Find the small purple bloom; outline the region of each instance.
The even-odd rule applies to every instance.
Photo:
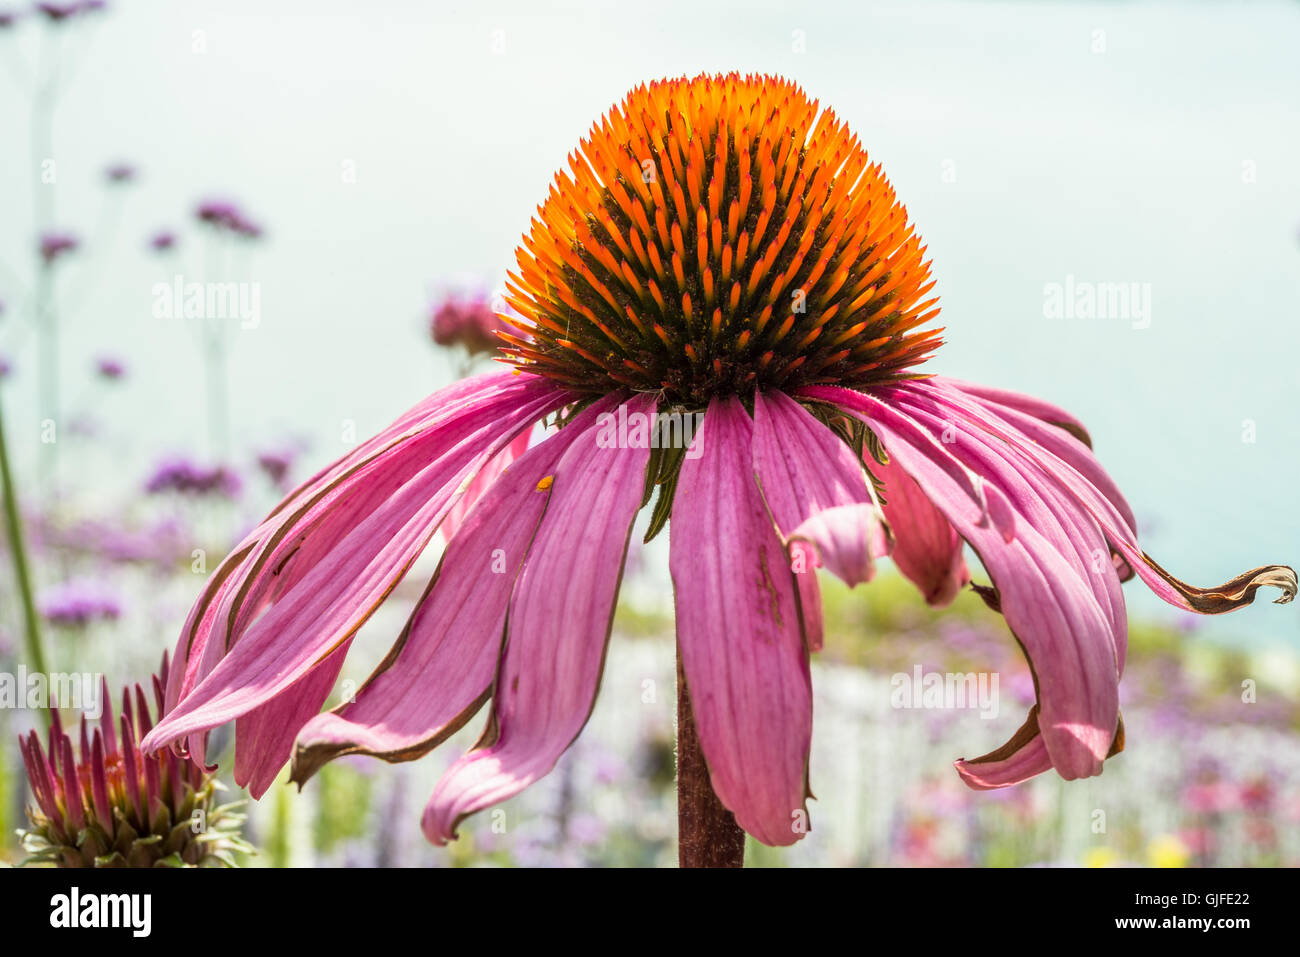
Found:
[[[51,232],[43,234],[40,238],[39,251],[45,265],[50,265],[66,254],[77,250],[80,245],[79,239],[71,234]]]
[[[124,363],[116,358],[106,356],[98,359],[96,363],[96,371],[101,378],[112,381],[121,379],[125,375],[126,369]]]
[[[112,184],[121,184],[133,181],[137,175],[137,168],[131,164],[123,162],[117,162],[106,167],[104,174],[107,181]]]
[[[64,3],[42,2],[35,5],[35,9],[51,23],[60,23],[72,18],[83,11],[83,5],[79,3]]]
[[[226,231],[246,238],[257,239],[263,235],[262,227],[249,218],[237,204],[223,200],[205,200],[197,206],[195,214],[199,221],[209,225],[220,231]]]
[[[177,240],[176,235],[169,230],[159,230],[150,237],[149,244],[151,249],[157,252],[162,252],[169,251],[175,247]]]
[[[0,355],[0,379],[6,378],[12,373],[13,369],[11,361],[5,355]]]
[[[279,450],[269,450],[258,454],[257,459],[258,466],[275,485],[281,485],[285,480],[296,458],[296,452],[290,449],[281,449]]]

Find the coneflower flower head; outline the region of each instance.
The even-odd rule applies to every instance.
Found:
[[[20,835],[30,863],[49,863],[61,867],[235,866],[232,852],[252,850],[238,835],[243,816],[234,804],[217,805],[218,781],[195,762],[166,752],[155,755],[142,754],[138,742],[153,726],[147,694],[139,685],[122,691],[120,716],[115,718],[106,680],[102,686],[103,714],[95,727],[83,716],[75,736],[63,728],[58,711],[54,710],[46,744],[34,730],[19,741],[34,801],[28,808],[30,827]],[[156,708],[161,708],[168,663],[165,656],[160,675],[152,679],[152,694]]]
[[[1003,788],[1053,768],[1066,779],[1096,775],[1125,742],[1118,695],[1128,638],[1121,582],[1137,575],[1164,600],[1185,610],[1218,614],[1249,604],[1264,585],[1294,597],[1297,577],[1288,566],[1261,566],[1212,589],[1178,581],[1140,550],[1133,511],[1093,453],[1086,429],[1072,415],[1039,399],[916,371],[939,342],[925,252],[882,173],[843,124],[787,80],[732,75],[662,81],[635,89],[594,126],[540,208],[508,280],[515,332],[502,333],[510,372],[472,377],[435,394],[291,493],[228,557],[199,596],[179,640],[165,717],[144,744],[203,752],[207,729],[236,721],[235,779],[260,796],[291,754],[297,782],[344,753],[404,762],[428,753],[491,701],[483,738],[439,780],[421,822],[430,841],[450,841],[464,817],[507,799],[548,773],[585,724],[595,700],[634,517],[658,492],[649,534],[669,524],[679,662],[713,791],[743,829],[765,844],[790,845],[807,831],[812,710],[810,655],[823,645],[818,566],[854,585],[870,580],[885,554],[931,605],[947,604],[971,581],[963,550],[971,544],[992,580],[976,590],[1005,620],[1031,663],[1034,699],[1023,727],[1001,748],[955,765],[971,788]],[[320,715],[356,634],[438,531],[449,541],[437,570],[392,649],[351,701]],[[703,414],[691,441],[651,424],[660,412]],[[555,414],[563,427],[530,449],[532,425]]]
[[[902,379],[939,344],[939,331],[917,328],[938,314],[924,249],[879,165],[871,163],[854,133],[790,81],[729,76],[661,81],[637,88],[595,125],[560,173],[521,247],[507,298],[526,319],[519,324],[533,339],[503,350],[528,372],[547,375],[577,390],[602,394],[621,389],[662,393],[665,403],[704,407],[710,399],[825,383],[860,388]]]

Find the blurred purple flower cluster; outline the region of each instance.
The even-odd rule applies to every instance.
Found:
[[[78,250],[81,241],[75,236],[69,233],[59,232],[46,232],[39,239],[39,254],[44,264],[48,266],[53,264],[68,254]]]
[[[209,199],[199,203],[195,210],[195,215],[198,221],[217,230],[248,239],[257,239],[262,237],[264,231],[262,226],[250,218],[238,204],[227,200]]]
[[[78,579],[52,586],[41,593],[38,599],[38,608],[41,615],[46,621],[61,627],[82,629],[97,621],[116,620],[122,613],[122,606],[116,593],[107,588],[101,581],[90,579]]]
[[[204,465],[185,458],[177,457],[165,461],[158,466],[146,482],[145,489],[150,494],[173,492],[188,495],[236,498],[242,489],[242,481],[234,471],[222,465]]]

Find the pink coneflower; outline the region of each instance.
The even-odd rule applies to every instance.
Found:
[[[437,345],[449,347],[460,346],[472,355],[494,352],[503,344],[497,333],[508,331],[510,327],[497,315],[489,298],[481,295],[460,295],[452,294],[443,298],[434,306],[430,322],[430,335]]]
[[[153,756],[142,755],[137,742],[151,728],[150,706],[140,685],[122,690],[120,721],[115,719],[106,681],[101,688],[103,713],[97,728],[81,717],[78,748],[74,748],[73,736],[63,729],[58,711],[53,711],[48,743],[44,745],[35,731],[18,740],[35,804],[27,809],[31,827],[20,834],[29,862],[68,867],[234,866],[232,852],[252,850],[238,835],[243,818],[232,805],[217,806],[217,780],[195,762],[166,753]],[[152,680],[156,707],[160,709],[168,669],[165,657],[160,677]],[[203,828],[192,827],[195,819],[202,819]]]
[[[1169,603],[1207,614],[1246,605],[1263,584],[1294,596],[1296,575],[1282,565],[1255,569],[1213,590],[1182,584],[1140,551],[1131,510],[1092,453],[1085,430],[1071,415],[1033,398],[920,373],[917,367],[939,344],[928,264],[892,188],[846,127],[787,80],[732,75],[657,82],[636,89],[594,127],[556,183],[524,240],[508,292],[523,334],[504,336],[511,372],[479,376],[440,391],[290,494],[233,552],[207,583],[181,635],[164,718],[145,746],[186,745],[201,761],[206,731],[236,721],[235,779],[261,795],[292,752],[299,782],[332,757],[362,752],[395,762],[424,755],[491,701],[486,733],[439,781],[422,819],[431,841],[449,841],[463,817],[507,799],[549,772],[586,723],[597,691],[633,518],[657,491],[651,534],[671,518],[670,561],[676,604],[683,794],[696,733],[713,792],[744,830],[768,845],[790,845],[805,833],[812,712],[809,656],[823,641],[816,565],[856,585],[887,552],[933,605],[949,602],[968,581],[962,542],[972,544],[993,580],[980,594],[1004,616],[1035,669],[1036,701],[1023,728],[1002,749],[957,764],[964,781],[978,788],[1006,786],[1054,767],[1065,779],[1095,775],[1123,743],[1117,695],[1127,633],[1121,581],[1137,574]],[[394,588],[481,471],[539,420],[557,413],[563,427],[495,474],[450,540],[433,579],[392,650],[352,701],[319,716],[356,632]],[[652,413],[704,414],[688,450],[656,428]]]
[[[78,238],[70,234],[64,233],[51,232],[41,235],[39,242],[39,253],[44,264],[48,266],[79,248],[80,242]]]

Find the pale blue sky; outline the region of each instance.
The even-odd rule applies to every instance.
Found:
[[[451,281],[497,285],[552,174],[592,122],[633,84],[665,75],[727,69],[786,73],[839,113],[882,163],[931,248],[949,343],[932,363],[936,371],[1042,395],[1072,409],[1091,426],[1099,452],[1149,526],[1146,547],[1176,574],[1207,585],[1263,562],[1300,562],[1300,525],[1292,503],[1300,444],[1296,374],[1300,264],[1300,8],[1295,2],[1142,4],[1098,3],[473,3],[185,2],[120,0],[92,33],[64,50],[77,69],[55,117],[58,224],[93,235],[103,164],[122,157],[142,166],[113,247],[95,258],[100,280],[86,306],[68,322],[65,376],[72,394],[90,355],[118,351],[134,368],[129,388],[99,407],[131,441],[109,470],[108,479],[137,482],[158,450],[201,448],[203,421],[198,354],[183,322],[153,318],[150,289],[176,272],[197,279],[202,265],[193,245],[165,264],[141,252],[149,230],[182,224],[196,197],[215,193],[240,199],[270,235],[233,278],[261,282],[262,323],[235,340],[233,425],[247,442],[298,434],[314,438],[313,461],[337,454],[342,419],[368,434],[452,374],[425,344],[422,321],[428,292]],[[31,166],[25,100],[1,74],[0,257],[14,271],[29,270]],[[1072,275],[1077,281],[1150,283],[1151,327],[1120,320],[1045,319],[1042,287]],[[1300,616],[1263,606],[1239,613],[1219,628],[1260,641],[1297,637]],[[31,350],[20,347],[10,401],[31,426]],[[0,57],[34,59],[33,29],[0,38]],[[1242,443],[1245,419],[1255,421],[1256,443]],[[86,278],[85,266],[70,267],[69,287]],[[1155,611],[1133,586],[1133,607]],[[11,329],[1,328],[0,350],[11,350]],[[34,449],[16,439],[24,463]]]

